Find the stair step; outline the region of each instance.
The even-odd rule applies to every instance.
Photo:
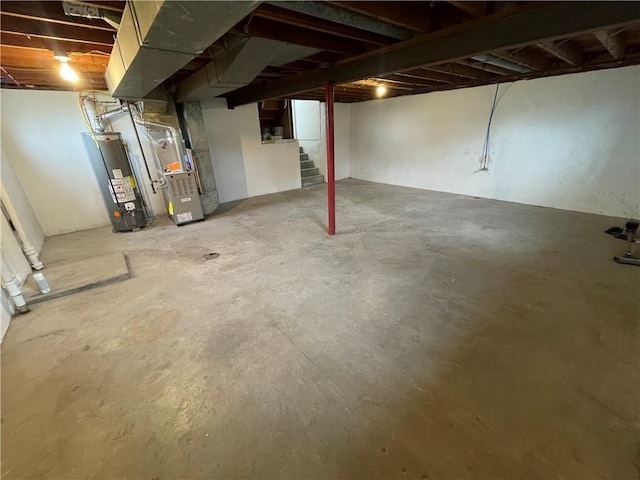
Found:
[[[303,178],[306,177],[316,176],[319,175],[319,169],[317,168],[307,168],[305,169],[301,169],[301,175]]]
[[[305,187],[324,183],[324,176],[322,175],[314,175],[316,176],[304,177],[302,179],[302,187]]]
[[[304,153],[303,147],[301,146],[299,146],[299,152],[300,154]]]
[[[311,160],[300,161],[300,167],[301,169],[314,168],[314,162]]]
[[[300,161],[305,161],[309,160],[309,155],[305,153],[300,153]]]

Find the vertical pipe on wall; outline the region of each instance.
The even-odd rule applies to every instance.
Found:
[[[328,235],[335,235],[335,174],[334,151],[334,96],[333,85],[326,83],[325,84],[326,126],[327,172],[328,215]]]
[[[44,266],[40,260],[37,250],[32,246],[25,229],[4,186],[0,185],[0,201],[3,212],[8,220],[15,230],[22,249],[32,268],[36,270],[41,270]]]

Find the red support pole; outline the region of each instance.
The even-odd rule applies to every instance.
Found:
[[[326,138],[327,178],[328,212],[328,235],[335,235],[335,174],[334,151],[334,96],[333,85],[326,83],[324,84],[325,92],[326,116]]]

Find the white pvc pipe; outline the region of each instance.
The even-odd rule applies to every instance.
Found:
[[[8,195],[4,186],[0,186],[0,198],[11,221],[18,235],[23,252],[28,259],[33,269],[37,270],[41,270],[44,266],[40,260],[37,251],[31,244],[26,233],[26,231],[16,211],[12,202]]]
[[[2,286],[6,289],[10,296],[15,306],[16,311],[20,313],[25,313],[30,311],[30,309],[26,303],[23,296],[16,277],[13,277],[9,279],[5,279],[6,274],[3,271],[2,276]]]

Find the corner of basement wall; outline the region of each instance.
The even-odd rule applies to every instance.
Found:
[[[46,236],[109,225],[109,218],[104,205],[98,184],[81,137],[81,132],[86,131],[78,106],[76,92],[27,90],[2,90],[2,145],[11,162],[16,175]]]

